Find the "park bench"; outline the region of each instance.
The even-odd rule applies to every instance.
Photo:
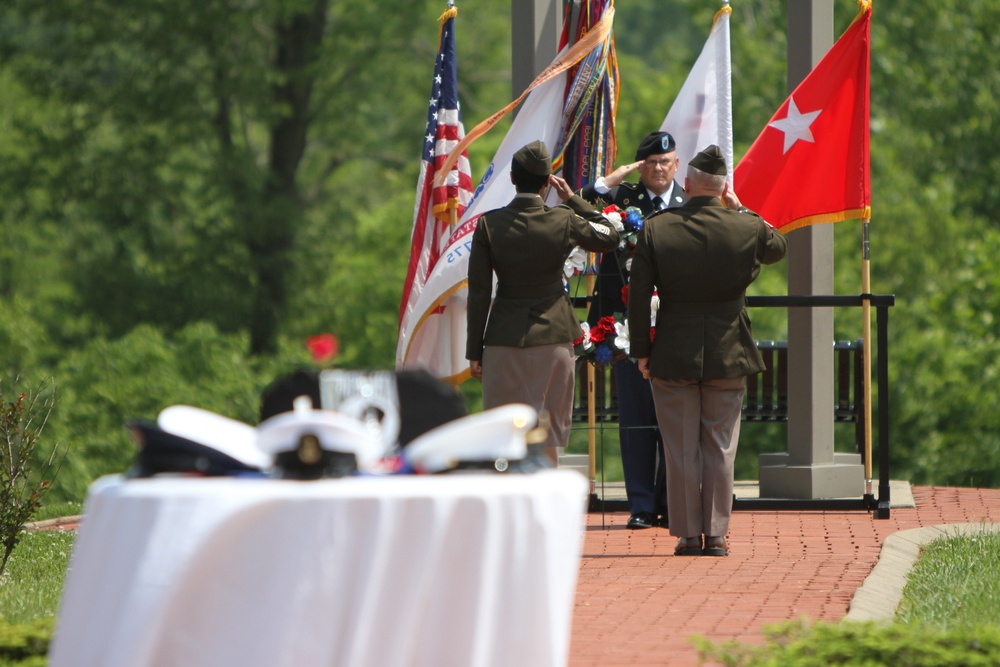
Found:
[[[786,341],[757,341],[757,346],[764,360],[765,368],[763,372],[748,377],[741,418],[743,422],[788,422],[788,353]],[[855,441],[858,452],[864,455],[864,439],[863,340],[839,341],[832,345],[835,357],[835,385],[834,422],[855,424]],[[616,424],[618,420],[618,403],[613,365],[595,365],[594,370],[594,425]],[[573,424],[589,425],[590,421],[587,360],[579,359],[577,369],[577,383],[573,412]]]
[[[835,365],[835,398],[833,408],[835,422],[851,422],[855,424],[855,444],[867,468],[872,471],[878,463],[878,493],[874,494],[869,480],[864,495],[858,499],[734,499],[734,509],[869,510],[876,518],[887,519],[890,515],[890,485],[888,373],[888,314],[895,301],[894,295],[863,294],[855,296],[821,295],[795,296],[747,296],[747,306],[771,308],[853,308],[870,306],[875,314],[876,336],[871,342],[872,385],[866,395],[879,397],[873,415],[872,462],[866,461],[865,424],[866,417],[864,376],[865,350],[861,340],[834,343]],[[788,363],[787,344],[783,342],[762,341],[757,343],[768,370],[749,379],[742,416],[743,422],[788,422]],[[593,415],[594,431],[618,422],[618,402],[611,367],[594,367]],[[572,418],[576,429],[591,429],[588,362],[579,361],[578,380]],[[608,502],[591,493],[591,506],[608,508]],[[585,307],[587,299],[578,299],[576,305]]]

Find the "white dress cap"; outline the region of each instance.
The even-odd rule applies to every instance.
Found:
[[[272,463],[271,457],[260,450],[257,444],[257,430],[249,424],[196,407],[184,405],[174,405],[162,410],[157,417],[157,425],[167,432],[216,450],[253,468],[267,469]]]
[[[300,409],[298,405],[295,410],[276,415],[265,420],[257,428],[258,447],[266,454],[271,457],[283,452],[296,450],[303,435],[311,435],[317,438],[321,449],[328,451],[354,454],[360,470],[371,469],[385,454],[386,448],[359,420],[331,410]]]
[[[404,456],[414,469],[423,473],[435,473],[454,468],[459,462],[495,462],[499,460],[513,461],[523,459],[527,453],[526,435],[537,423],[537,411],[526,404],[508,404],[449,422],[431,430],[416,438],[404,449]]]

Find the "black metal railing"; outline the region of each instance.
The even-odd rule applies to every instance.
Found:
[[[872,511],[877,518],[888,518],[890,509],[889,457],[888,342],[888,309],[895,304],[894,295],[861,295],[855,296],[747,296],[747,306],[753,308],[796,308],[863,307],[866,301],[876,310],[875,377],[878,398],[877,443],[873,432],[872,450],[878,452],[878,498],[867,489],[860,499],[734,499],[734,509],[863,509]],[[758,341],[758,348],[765,360],[766,371],[749,379],[742,416],[744,422],[785,422],[788,418],[787,342],[782,341]],[[834,342],[835,366],[835,390],[834,421],[855,423],[855,443],[863,459],[868,455],[865,446],[865,377],[862,371],[865,351],[863,340]],[[618,422],[618,410],[612,366],[595,367],[594,413],[596,426]],[[580,361],[578,368],[578,383],[573,415],[574,424],[589,424],[589,395],[586,362]],[[604,509],[617,509],[604,502],[600,502]]]

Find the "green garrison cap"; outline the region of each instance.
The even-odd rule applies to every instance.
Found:
[[[540,176],[549,176],[552,172],[552,164],[550,155],[546,146],[542,141],[536,140],[526,145],[517,151],[513,157],[513,162],[520,166],[523,170],[533,175]]]
[[[703,172],[716,175],[727,175],[727,169],[725,160],[719,147],[713,144],[704,149],[700,152],[690,161],[689,165]]]

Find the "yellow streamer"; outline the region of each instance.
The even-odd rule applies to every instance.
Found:
[[[551,64],[541,72],[522,94],[512,102],[480,123],[471,131],[452,149],[437,175],[434,183],[439,184],[463,152],[477,139],[488,131],[501,119],[520,104],[529,93],[534,89],[575,65],[607,38],[613,24],[614,8],[609,6],[599,23],[578,42],[566,52],[563,58]]]

